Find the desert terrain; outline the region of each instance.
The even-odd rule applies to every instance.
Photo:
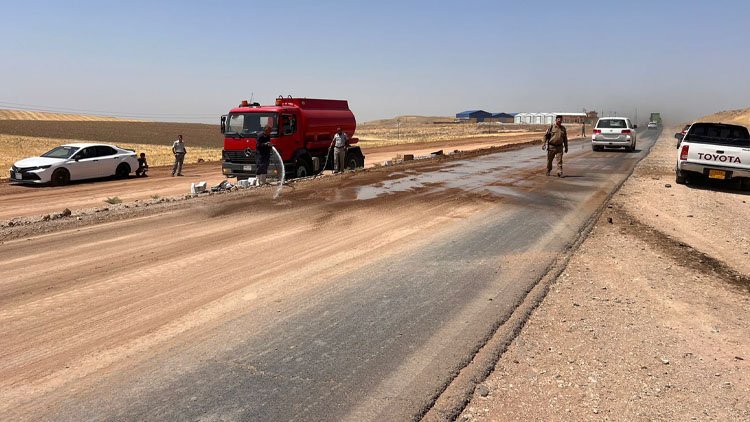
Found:
[[[571,144],[570,178],[545,178],[538,167],[538,127],[520,131],[435,125],[435,118],[416,119],[412,124],[394,127],[393,120],[361,125],[367,169],[333,177],[326,175],[288,184],[279,200],[272,200],[275,187],[194,197],[186,195],[191,181],[207,180],[211,185],[223,180],[218,161],[187,164],[184,178],[169,178],[169,167],[156,165],[150,178],[89,182],[51,189],[0,183],[0,247],[5,251],[0,267],[12,277],[0,284],[0,314],[7,343],[0,357],[4,393],[0,413],[17,420],[34,416],[72,420],[95,418],[103,400],[113,403],[126,391],[127,399],[107,407],[110,416],[127,419],[161,409],[164,415],[208,415],[189,407],[195,402],[223,415],[240,415],[200,397],[173,397],[163,389],[177,381],[185,391],[194,378],[179,381],[176,374],[199,372],[206,362],[217,361],[216,338],[222,339],[227,358],[251,379],[266,377],[261,367],[233,358],[240,337],[276,332],[278,314],[286,330],[299,329],[309,310],[323,305],[356,281],[387,283],[373,267],[412,268],[411,255],[469,233],[482,233],[476,250],[483,254],[490,235],[480,227],[517,209],[544,215],[551,199],[535,197],[547,189],[576,216],[549,223],[552,233],[578,239],[571,246],[548,238],[534,253],[444,262],[439,270],[491,268],[505,268],[506,259],[538,278],[519,315],[511,314],[498,331],[510,336],[507,343],[486,341],[499,349],[475,356],[494,355],[490,371],[447,379],[446,394],[459,381],[473,392],[468,403],[441,407],[441,398],[415,405],[403,396],[394,409],[422,407],[425,420],[497,420],[744,420],[750,418],[750,380],[747,375],[750,293],[750,237],[743,228],[750,215],[749,194],[724,184],[676,185],[672,168],[675,152],[672,128],[634,157],[615,151],[593,155],[586,141]],[[366,420],[408,382],[393,375],[372,386],[371,394],[332,387],[335,393],[363,399],[346,417]],[[496,307],[511,290],[503,287],[486,298],[471,297],[460,315],[490,321],[510,311]],[[451,349],[444,342],[426,341],[407,361],[414,380],[427,380],[429,372],[416,371],[434,353]],[[65,138],[32,137],[25,126],[16,134],[0,136],[0,146],[53,143]],[[620,188],[601,176],[646,155]],[[447,155],[435,159],[383,166],[408,154],[427,155],[439,149]],[[230,259],[231,266],[217,273],[211,263],[237,255],[240,250],[253,260]],[[581,189],[605,181],[605,186],[578,205]],[[143,395],[162,390],[166,401],[155,407]],[[442,336],[467,330],[441,321]],[[321,329],[316,338],[331,342],[338,336]],[[310,409],[326,409],[326,400],[306,402]],[[277,256],[294,257],[298,269],[290,272],[288,263]],[[311,358],[301,345],[295,363]],[[320,317],[333,328],[341,316]],[[399,346],[398,340],[383,332],[386,344]],[[133,143],[140,148],[162,148],[150,143]],[[149,370],[164,378],[146,381]],[[442,368],[441,377],[461,368]],[[220,372],[222,377],[235,377],[238,371]],[[346,227],[344,241],[334,227]],[[354,292],[347,304],[363,300]],[[495,246],[509,242],[498,234]],[[524,278],[511,270],[505,277]],[[112,125],[95,133],[112,133]],[[331,280],[348,280],[335,288]],[[725,115],[741,120],[742,112]],[[412,335],[421,330],[408,323]],[[373,364],[384,357],[372,354]]]

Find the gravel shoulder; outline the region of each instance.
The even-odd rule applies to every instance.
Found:
[[[672,130],[665,130],[656,145],[610,202],[587,239],[573,255],[566,268],[486,380],[479,387],[458,420],[750,420],[750,324],[748,318],[750,307],[750,236],[746,226],[750,217],[749,194],[720,184],[685,186],[674,184],[673,161],[676,153]]]

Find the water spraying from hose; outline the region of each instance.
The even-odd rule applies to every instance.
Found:
[[[279,183],[272,199],[276,199],[280,196],[285,180],[285,167],[281,156],[276,148],[273,145],[271,148],[279,164],[279,173],[280,177],[279,179]]]

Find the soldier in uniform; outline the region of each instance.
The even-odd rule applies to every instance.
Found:
[[[554,159],[557,159],[557,177],[563,177],[563,153],[568,153],[568,145],[567,130],[562,124],[562,116],[556,116],[555,124],[550,127],[544,137],[548,139],[547,144],[547,162],[546,175],[549,176],[552,170],[552,164]]]

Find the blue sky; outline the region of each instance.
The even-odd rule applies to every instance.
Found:
[[[463,110],[480,108],[495,112],[603,110],[632,115],[637,107],[641,117],[654,110],[677,122],[724,109],[750,107],[750,1],[669,1],[536,2],[342,1],[244,1],[232,2],[160,1],[106,2],[4,2],[0,16],[0,108],[22,107],[66,111],[83,111],[158,120],[214,122],[233,105],[253,94],[256,101],[269,104],[277,94],[347,99],[360,122],[406,114],[451,115]]]

